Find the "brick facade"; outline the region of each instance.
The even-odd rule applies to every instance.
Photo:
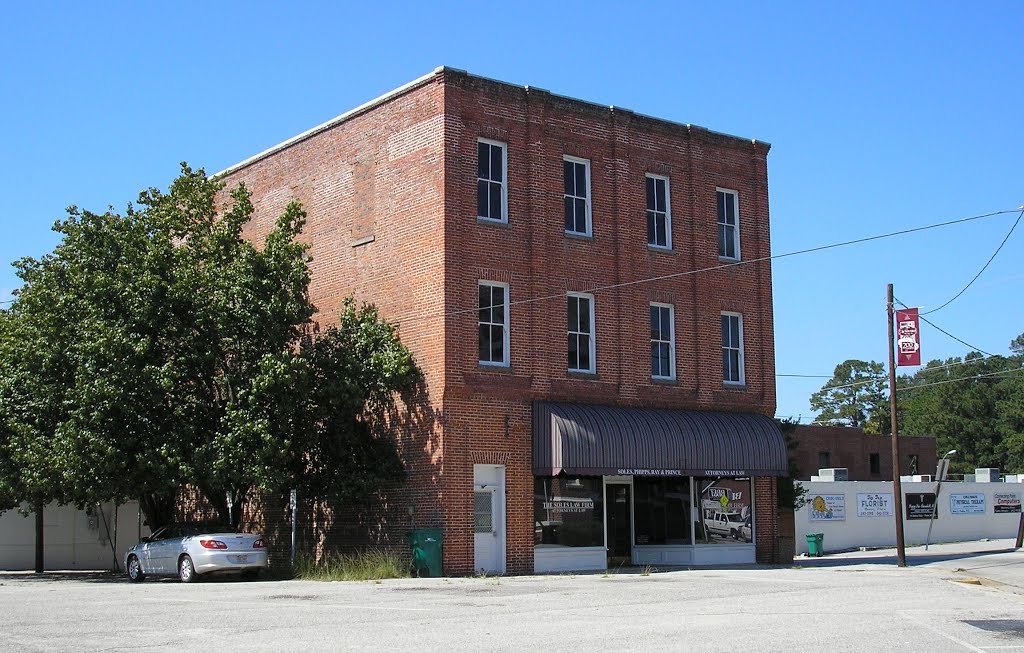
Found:
[[[376,304],[385,318],[395,322],[425,375],[423,394],[393,419],[410,476],[406,488],[392,497],[389,529],[396,533],[412,526],[443,526],[445,573],[462,574],[473,572],[473,464],[506,465],[507,572],[533,571],[533,478],[531,466],[531,406],[536,400],[685,409],[775,414],[774,350],[766,161],[769,145],[495,81],[444,68],[380,99],[224,172],[228,187],[244,182],[253,192],[256,214],[245,235],[259,241],[291,198],[302,202],[310,217],[303,236],[311,245],[311,294],[322,322],[331,322],[346,295]],[[477,345],[477,292],[480,280],[509,284],[510,365],[500,368],[479,365]],[[477,144],[480,137],[507,144],[507,224],[477,219]],[[567,373],[565,294],[571,291],[594,293],[596,374]],[[593,234],[583,237],[564,233],[562,156],[567,155],[590,160]],[[651,381],[648,303],[661,302],[674,305],[676,381]],[[647,245],[645,175],[650,172],[670,179],[671,251]],[[738,191],[741,258],[750,264],[724,267],[717,250],[716,187]],[[720,320],[723,310],[743,314],[745,384],[723,385]],[[757,559],[770,560],[776,537],[774,479],[755,479]]]
[[[792,453],[801,479],[808,480],[821,469],[822,454],[827,454],[829,468],[847,468],[849,481],[869,481],[892,480],[892,454],[890,437],[867,434],[858,428],[812,425],[799,425],[791,434],[797,445]],[[935,438],[920,436],[899,436],[901,475],[933,475],[938,461]],[[877,472],[872,471],[871,462],[873,456],[877,457]],[[912,458],[916,458],[916,469],[912,467]]]

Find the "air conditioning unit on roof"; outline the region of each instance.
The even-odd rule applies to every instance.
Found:
[[[826,468],[824,469],[819,469],[818,475],[821,481],[828,482],[833,482],[848,481],[848,468]]]
[[[1000,470],[997,468],[976,468],[975,473],[975,482],[984,482],[988,483],[997,482],[1001,482]]]

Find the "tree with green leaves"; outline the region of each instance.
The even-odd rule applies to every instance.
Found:
[[[818,391],[810,397],[810,406],[820,413],[816,421],[861,428],[867,433],[881,434],[888,421],[886,381],[883,364],[851,359],[843,362],[836,366],[833,377]]]
[[[178,489],[188,485],[198,488],[223,517],[241,518],[240,506],[255,488],[281,491],[308,477],[305,496],[326,497],[365,492],[402,477],[393,446],[371,429],[371,414],[416,381],[417,370],[393,327],[380,320],[372,308],[347,303],[339,325],[318,333],[312,320],[316,310],[309,300],[308,247],[299,240],[306,216],[297,202],[288,206],[260,247],[242,236],[254,210],[245,186],[230,190],[225,206],[217,207],[224,186],[183,164],[182,173],[165,192],[149,189],[123,214],[69,210],[69,217],[54,227],[63,237],[53,254],[16,263],[23,285],[1,322],[0,363],[0,470],[12,467],[20,471],[0,492],[23,499],[84,504],[140,498],[149,524],[155,527],[169,521]]]
[[[901,384],[897,394],[901,419],[901,434],[934,436],[939,453],[956,448],[958,453],[951,461],[951,469],[959,473],[969,473],[978,467],[997,467],[1001,469],[1023,469],[1024,461],[1020,445],[1024,424],[1017,409],[1024,403],[1024,386],[1018,373],[1024,357],[985,356],[977,351],[964,357],[930,362]]]

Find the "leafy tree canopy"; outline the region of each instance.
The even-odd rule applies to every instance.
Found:
[[[897,405],[900,435],[935,436],[937,450],[941,453],[954,449],[958,452],[951,460],[951,469],[958,473],[970,473],[980,467],[993,467],[1012,472],[1024,472],[1024,333],[1010,341],[1011,356],[986,356],[976,351],[961,357],[931,361],[912,374],[900,376],[897,380]],[[845,361],[836,368],[835,376],[811,398],[811,406],[822,412],[818,419],[862,427],[869,433],[889,433],[889,413],[882,364],[859,361]]]
[[[868,433],[881,433],[883,418],[888,412],[885,408],[886,396],[886,382],[883,364],[872,361],[868,362],[852,359],[836,365],[833,377],[817,392],[810,397],[810,406],[819,413],[818,421],[829,423],[836,423],[864,429]]]
[[[416,381],[416,368],[393,327],[380,320],[373,308],[346,303],[338,326],[316,333],[309,293],[308,247],[299,240],[306,216],[297,202],[289,205],[259,248],[242,234],[254,211],[247,188],[239,185],[224,197],[222,184],[183,164],[181,174],[165,192],[151,188],[123,213],[95,214],[72,207],[55,228],[63,237],[55,251],[39,260],[27,258],[15,264],[24,283],[10,309],[0,312],[0,470],[15,469],[18,473],[0,482],[0,498],[84,503],[141,498],[150,525],[167,522],[176,492],[184,485],[196,486],[227,517],[226,495],[233,496],[233,515],[252,489],[280,490],[305,481],[306,496],[326,497],[368,492],[402,476],[393,445],[371,430],[369,417]]]

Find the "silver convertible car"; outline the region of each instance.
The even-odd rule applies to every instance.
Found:
[[[181,581],[187,583],[195,581],[201,575],[223,572],[244,573],[256,577],[268,566],[268,554],[262,535],[232,532],[228,527],[199,524],[181,523],[164,526],[129,549],[125,555],[125,565],[129,579],[134,582],[141,582],[148,575],[178,576]]]

